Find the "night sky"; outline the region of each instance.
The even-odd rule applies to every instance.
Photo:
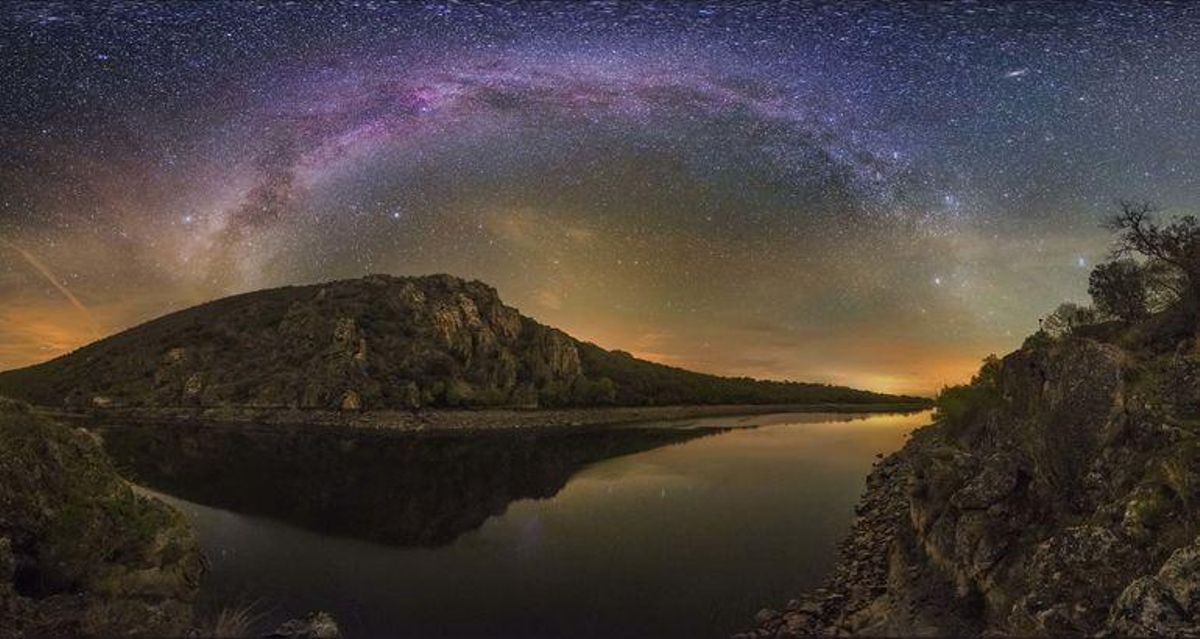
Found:
[[[969,376],[983,356],[1012,349],[1062,300],[1086,301],[1086,275],[1110,241],[1099,224],[1118,198],[1154,201],[1174,212],[1200,209],[1200,4],[1128,3],[519,3],[5,3],[0,14],[0,369],[32,364],[172,310],[235,292],[376,273],[446,273],[485,280],[524,313],[579,337],[657,361],[714,373],[838,383],[887,391],[928,393]]]

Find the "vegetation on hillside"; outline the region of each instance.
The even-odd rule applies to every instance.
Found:
[[[0,636],[60,636],[171,635],[181,633],[188,624],[201,567],[198,545],[181,515],[156,500],[138,495],[118,476],[109,460],[91,436],[35,415],[28,406],[0,397],[0,566]]]
[[[1089,281],[1094,306],[1062,305],[1019,348],[1001,358],[989,357],[970,383],[944,389],[936,401],[935,424],[914,431],[902,449],[874,466],[854,526],[828,584],[780,613],[761,614],[756,636],[891,635],[1002,636],[1200,636],[1200,519],[1200,322],[1200,224],[1188,216],[1158,222],[1147,205],[1125,205],[1112,223],[1117,245],[1109,261],[1096,267]]]
[[[589,343],[582,343],[580,347],[581,360],[588,377],[600,382],[587,381],[585,388],[595,389],[599,383],[604,395],[585,396],[583,403],[609,403],[621,405],[656,405],[704,403],[784,404],[788,403],[845,404],[902,402],[924,403],[924,398],[888,395],[850,388],[820,384],[756,380],[744,377],[732,378],[704,374],[641,360],[623,351],[609,351]]]
[[[1090,274],[1088,291],[1092,299],[1091,307],[1065,302],[1041,321],[1039,330],[1026,340],[1025,348],[1049,347],[1060,340],[1085,338],[1120,346],[1131,360],[1128,373],[1132,383],[1142,390],[1169,387],[1180,363],[1200,349],[1196,339],[1200,316],[1200,221],[1188,214],[1160,222],[1156,206],[1122,202],[1118,213],[1105,223],[1116,235],[1109,260],[1096,266]],[[999,391],[994,382],[997,359],[993,354],[986,359],[978,375],[969,383],[944,388],[935,401],[936,417],[951,424],[970,420],[973,415],[999,402]],[[1172,411],[1190,413],[1188,407],[1172,405]]]
[[[538,407],[739,403],[845,404],[880,403],[921,405],[925,400],[824,385],[717,377],[656,364],[575,340],[558,330],[542,325],[504,305],[492,287],[447,276],[402,278],[378,275],[356,280],[267,290],[221,299],[154,320],[44,364],[0,374],[0,392],[42,405],[85,407],[131,406],[264,407],[359,409],[499,406]]]

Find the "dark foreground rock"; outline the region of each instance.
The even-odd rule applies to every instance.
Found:
[[[96,442],[85,432],[68,428],[30,413],[26,406],[0,398],[0,637],[50,636],[181,635],[188,631],[202,563],[198,545],[183,517],[160,502],[138,495],[118,476]]]
[[[1042,339],[985,366],[960,403],[942,408],[937,423],[917,431],[903,449],[878,463],[869,477],[851,534],[841,546],[838,566],[824,587],[788,604],[783,611],[764,610],[747,636],[870,635],[1044,635],[1195,636],[1200,633],[1200,521],[1194,513],[1200,479],[1200,426],[1194,389],[1179,383],[1179,370],[1192,370],[1198,357],[1190,341],[1173,352],[1134,357],[1118,347],[1080,338],[1058,342]]]

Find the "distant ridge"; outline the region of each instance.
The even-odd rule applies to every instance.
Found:
[[[447,275],[412,277],[373,275],[358,279],[270,289],[223,298],[158,318],[43,364],[0,374],[0,393],[47,406],[88,407],[234,407],[329,408],[350,410],[509,406],[531,407],[698,404],[925,404],[928,400],[819,384],[766,381],[708,375],[644,361],[620,351],[609,351],[541,324],[504,305],[492,286]]]

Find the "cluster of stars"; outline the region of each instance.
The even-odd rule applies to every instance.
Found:
[[[813,2],[551,2],[113,3],[13,2],[0,9],[0,239],[24,251],[0,251],[0,368],[31,363],[88,341],[92,321],[111,332],[181,306],[242,290],[385,271],[400,273],[448,272],[486,280],[526,313],[609,347],[633,349],[654,334],[650,357],[714,372],[852,384],[887,378],[893,391],[928,392],[968,375],[982,355],[1010,347],[1059,301],[1083,297],[1088,269],[1103,257],[1107,239],[1098,224],[1117,198],[1152,199],[1175,211],[1196,207],[1200,164],[1200,8],[1187,3],[927,2]],[[64,281],[91,317],[73,319],[60,290]]]

